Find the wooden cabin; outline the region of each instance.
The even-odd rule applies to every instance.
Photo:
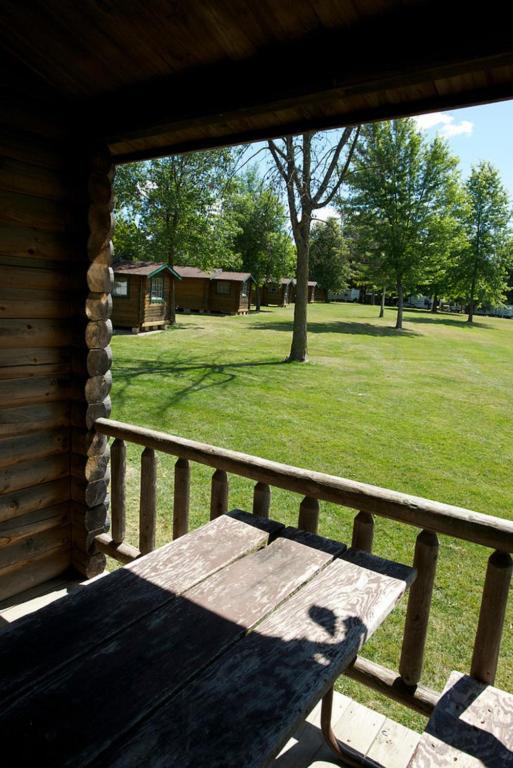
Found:
[[[252,288],[254,281],[250,273],[228,272],[218,269],[208,272],[195,267],[179,266],[175,268],[182,281],[176,285],[176,307],[178,311],[209,312],[228,314],[245,314],[249,311],[252,295]]]
[[[286,307],[291,300],[291,290],[293,282],[292,278],[283,278],[278,281],[270,281],[264,284],[262,291],[262,297],[261,304],[265,306],[273,306]]]
[[[210,284],[211,272],[206,272],[196,267],[182,266],[176,266],[175,269],[182,280],[175,287],[175,293],[176,307],[177,311],[189,311],[208,312],[210,299]]]
[[[213,273],[210,280],[209,308],[211,312],[227,314],[248,314],[252,297],[252,290],[254,281],[252,275],[248,273],[225,271],[220,270]]]
[[[174,322],[174,304],[175,282],[181,279],[179,274],[170,266],[164,263],[128,262],[118,262],[113,265],[114,279],[112,294],[112,322],[114,327],[129,328],[136,332],[164,327],[168,324]]]
[[[315,291],[317,286],[317,282],[313,281],[308,281],[308,303],[315,303]],[[296,295],[296,279],[293,278],[291,288],[291,302],[295,303]]]
[[[325,302],[329,301],[329,292],[324,288],[317,284],[314,290],[314,302]]]
[[[151,526],[144,528],[139,548],[124,541],[124,441],[119,436],[112,447],[112,506],[110,502],[111,369],[112,247],[112,183],[117,164],[303,132],[455,108],[513,98],[513,41],[508,3],[440,3],[434,0],[351,3],[344,0],[261,0],[257,5],[240,0],[209,3],[133,1],[23,3],[4,0],[0,12],[0,57],[2,72],[0,195],[0,599],[10,598],[58,576],[92,577],[105,571],[107,555],[129,560],[152,547]],[[312,527],[319,500],[355,506],[354,546],[367,551],[372,547],[374,514],[420,530],[414,554],[420,573],[408,604],[399,671],[357,656],[348,675],[416,711],[429,715],[444,696],[424,685],[423,658],[438,548],[437,531],[443,547],[449,534],[482,546],[484,572],[468,574],[469,588],[485,582],[470,674],[482,686],[492,685],[496,675],[511,571],[511,522],[358,484],[351,494],[349,480],[312,479],[312,473],[285,467],[264,471],[264,462],[217,451],[218,460],[205,448],[193,458],[218,469],[213,477],[212,516],[224,511],[227,501],[226,470],[257,480],[254,509],[264,516],[269,513],[269,482],[300,496],[302,527]],[[181,510],[176,536],[186,530],[190,446],[183,442],[178,472]],[[155,446],[164,444],[133,426],[126,432],[138,446],[146,440],[144,483]],[[80,617],[92,634],[99,616],[91,608]],[[488,743],[486,732],[473,728],[475,738]],[[168,440],[168,451],[176,451],[177,441]]]

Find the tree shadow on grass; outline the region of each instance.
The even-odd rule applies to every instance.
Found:
[[[411,323],[434,325],[442,325],[461,328],[476,328],[489,329],[493,327],[487,323],[474,320],[472,324],[467,323],[463,318],[463,316],[460,316],[461,319],[457,319],[453,316],[434,314],[430,316],[412,313],[408,312],[404,319],[406,323]]]
[[[161,402],[161,408],[165,409],[177,404],[189,396],[213,387],[226,387],[237,378],[237,371],[241,369],[268,366],[277,366],[285,364],[285,360],[269,360],[240,362],[212,363],[198,359],[187,358],[165,359],[160,356],[155,359],[148,360],[144,359],[137,360],[137,364],[114,366],[115,397],[116,402],[123,406],[130,403],[133,398],[129,393],[130,385],[136,383],[139,378],[146,376],[159,376],[162,386],[160,391],[163,396]],[[167,389],[168,384],[174,389],[171,393]],[[184,385],[177,388],[177,382]]]
[[[364,335],[378,337],[404,337],[419,336],[418,332],[405,328],[398,330],[390,326],[378,326],[370,323],[360,322],[333,321],[331,322],[308,322],[308,333],[335,333],[353,335]],[[251,330],[264,330],[292,332],[293,326],[293,322],[265,322],[251,325]]]

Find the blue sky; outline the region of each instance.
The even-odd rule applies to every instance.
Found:
[[[513,101],[492,104],[420,116],[416,118],[419,127],[426,131],[426,136],[431,137],[438,133],[447,138],[453,152],[460,157],[462,173],[466,178],[472,165],[482,160],[488,160],[499,169],[504,183],[513,201]]]

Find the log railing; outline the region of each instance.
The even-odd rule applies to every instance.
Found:
[[[419,528],[413,561],[418,574],[409,594],[398,673],[358,656],[346,675],[424,714],[430,714],[440,694],[420,684],[421,679],[439,544],[437,534],[445,534],[493,549],[488,562],[470,673],[481,682],[494,683],[513,566],[513,522],[461,508],[267,460],[100,417],[96,422],[97,432],[114,438],[111,450],[112,474],[111,510],[111,535],[103,534],[96,537],[97,548],[125,564],[154,548],[156,525],[156,451],[176,456],[173,516],[173,538],[180,536],[188,531],[191,461],[212,467],[210,518],[214,518],[228,511],[229,473],[255,480],[252,514],[269,517],[272,486],[299,494],[303,497],[299,505],[298,527],[317,533],[320,500],[359,510],[353,524],[352,546],[370,552],[373,548],[374,514]],[[125,543],[125,501],[126,441],[142,445],[139,549]]]

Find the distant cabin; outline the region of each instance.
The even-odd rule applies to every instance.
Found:
[[[118,262],[113,265],[114,276],[112,320],[114,327],[129,328],[137,332],[165,326],[174,321],[173,296],[175,281],[180,281],[180,275],[170,266],[164,263],[144,262]]]
[[[330,296],[328,291],[324,288],[318,285],[316,285],[314,289],[314,300],[317,302],[326,302],[330,300]]]
[[[291,290],[293,282],[292,278],[283,278],[278,282],[269,282],[265,284],[262,289],[262,304],[267,306],[272,305],[283,307],[287,306],[291,299]]]
[[[182,279],[176,286],[176,307],[178,311],[188,311],[211,312],[226,314],[246,314],[249,310],[252,298],[252,292],[254,280],[250,273],[236,272],[229,272],[219,269],[207,272],[194,267],[178,266],[174,268]]]
[[[315,299],[315,290],[317,286],[317,281],[308,281],[308,303],[314,303]],[[291,293],[291,301],[295,303],[296,293],[296,279],[292,280]]]

